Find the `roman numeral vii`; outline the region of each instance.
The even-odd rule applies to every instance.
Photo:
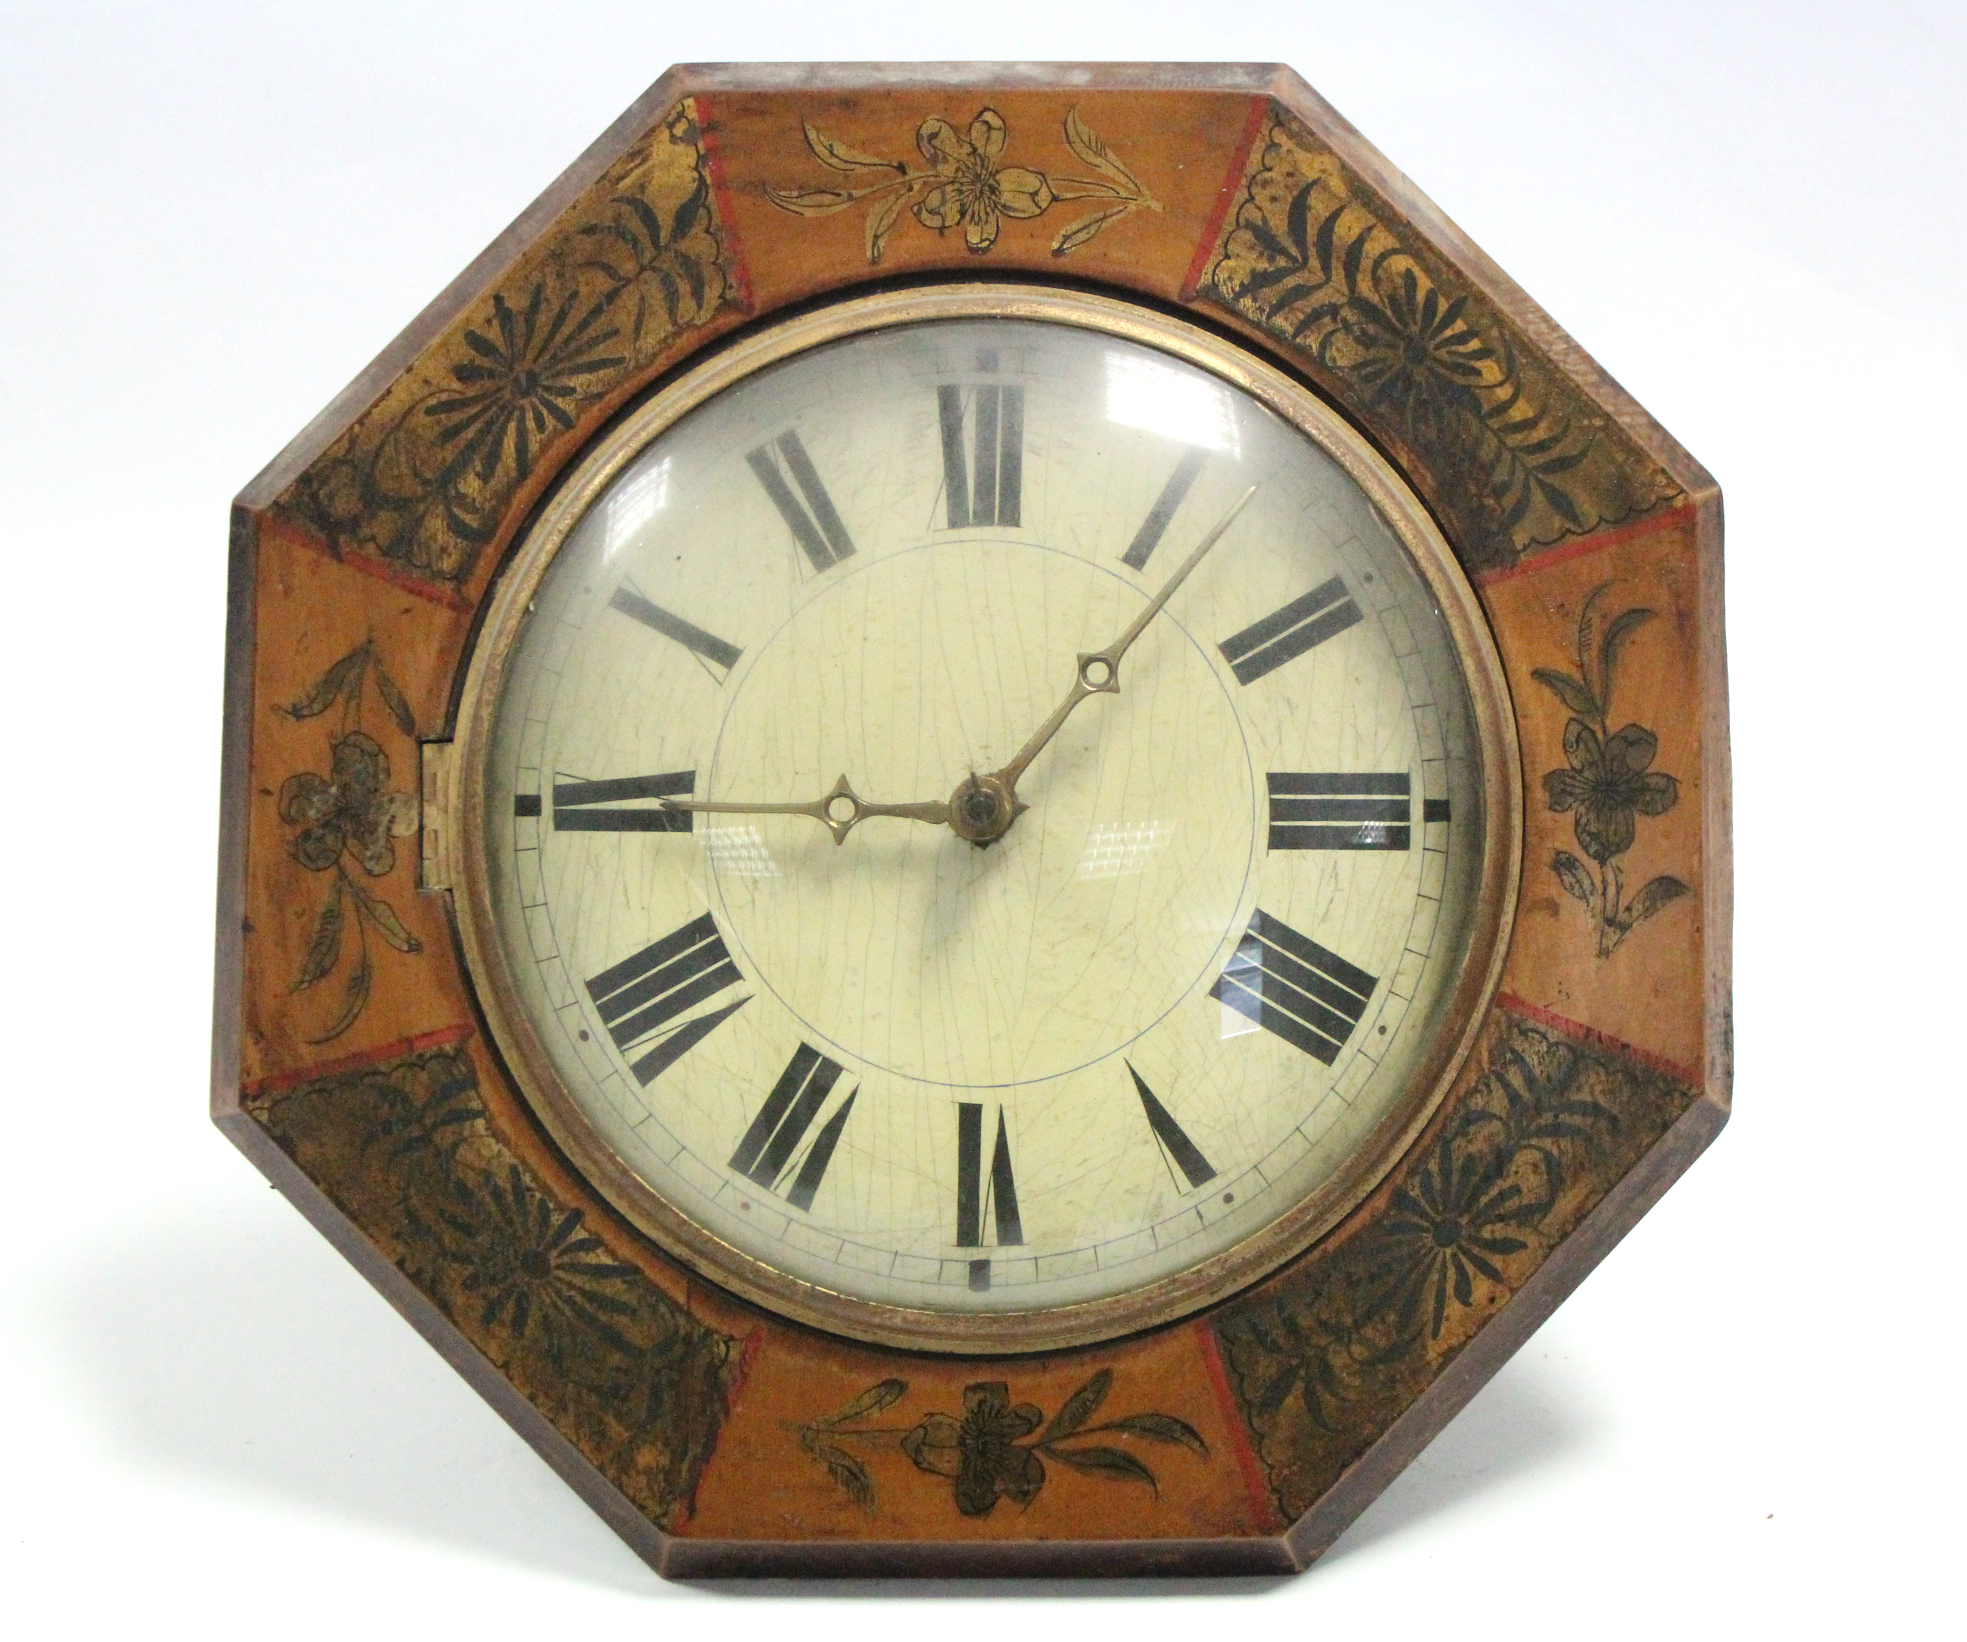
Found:
[[[794,1173],[791,1162],[827,1101],[844,1068],[802,1041],[730,1159],[730,1167],[764,1189],[777,1191],[787,1175],[794,1175],[783,1195],[788,1203],[802,1211],[809,1210],[827,1170],[858,1093],[858,1087],[848,1093],[823,1126]]]

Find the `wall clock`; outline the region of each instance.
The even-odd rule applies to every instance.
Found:
[[[1293,74],[1271,67],[688,68],[670,72],[240,498],[235,516],[214,1102],[218,1123],[641,1553],[666,1574],[1263,1571],[1313,1559],[1720,1129],[1728,1096],[1726,759],[1718,495],[1709,477]]]

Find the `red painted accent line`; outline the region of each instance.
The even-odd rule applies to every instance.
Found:
[[[1233,1448],[1247,1495],[1257,1522],[1269,1531],[1283,1526],[1264,1480],[1261,1464],[1249,1440],[1249,1432],[1231,1389],[1210,1323],[1205,1318],[1197,1321],[1194,1329],[1207,1372]]]
[[[1495,1004],[1513,1013],[1523,1015],[1570,1038],[1627,1058],[1677,1079],[1695,1089],[1703,1085],[1698,1071],[1572,1020],[1506,992],[1499,991],[1495,996]]]
[[[766,1332],[763,1325],[752,1329],[740,1342],[737,1365],[726,1393],[726,1418],[735,1410]]]
[[[1270,98],[1266,93],[1252,97],[1250,110],[1217,201],[1191,262],[1180,292],[1180,300],[1186,303],[1194,300],[1227,215],[1241,188],[1249,155],[1269,113]]]
[[[295,531],[297,538],[334,560],[416,596],[458,612],[468,612],[473,608],[472,603],[454,590],[411,573],[390,562],[368,554],[336,549],[309,531]]]
[[[710,100],[699,92],[690,99],[695,105],[698,129],[711,188],[713,212],[722,234],[729,259],[731,278],[740,308],[747,313],[752,312],[753,298],[739,234],[730,208],[722,155],[716,139]]]
[[[461,1041],[471,1035],[474,1028],[466,1022],[403,1038],[382,1046],[343,1057],[314,1066],[277,1074],[243,1086],[242,1092],[251,1095],[280,1092],[320,1079]]]
[[[1513,566],[1476,574],[1472,579],[1478,586],[1490,586],[1620,544],[1645,534],[1677,527],[1693,520],[1694,504],[1687,500],[1666,511],[1632,523],[1605,530],[1560,547],[1527,556]]]

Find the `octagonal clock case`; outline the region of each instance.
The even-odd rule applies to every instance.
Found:
[[[1259,1572],[1301,1569],[1371,1500],[1717,1133],[1728,1111],[1728,844],[1719,495],[1709,476],[1301,80],[1281,67],[691,67],[667,73],[239,497],[233,528],[213,1101],[218,1124],[640,1554],[666,1575]]]

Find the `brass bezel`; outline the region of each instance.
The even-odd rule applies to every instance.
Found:
[[[1523,819],[1516,723],[1502,665],[1475,595],[1434,521],[1402,477],[1340,413],[1259,356],[1200,327],[1124,301],[1075,290],[997,281],[889,291],[842,300],[762,329],[681,375],[599,437],[526,528],[501,576],[470,658],[456,723],[456,777],[430,799],[441,812],[430,819],[455,850],[454,901],[467,972],[489,1025],[530,1108],[579,1171],[628,1221],[691,1270],[780,1315],[850,1338],[910,1351],[998,1355],[1086,1346],[1178,1321],[1245,1288],[1312,1246],[1369,1195],[1428,1126],[1475,1041],[1508,953],[1519,880]],[[771,1268],[696,1225],[651,1187],[589,1126],[560,1081],[521,1004],[494,929],[484,819],[486,757],[507,659],[538,585],[571,530],[624,465],[688,411],[766,366],[849,335],[955,317],[1020,319],[1065,324],[1126,338],[1194,363],[1254,397],[1307,434],[1360,484],[1394,529],[1439,604],[1470,688],[1486,821],[1474,930],[1409,1093],[1325,1185],[1245,1240],[1194,1266],[1122,1294],[1038,1310],[965,1314],[879,1304],[843,1295]]]

